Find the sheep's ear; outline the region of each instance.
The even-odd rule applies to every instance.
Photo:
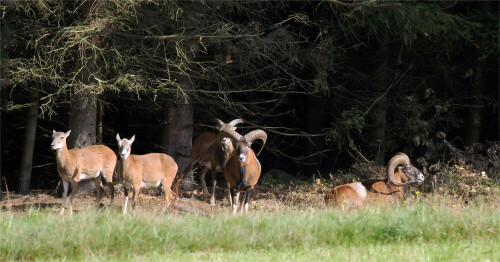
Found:
[[[70,129],[69,131],[65,133],[66,138],[70,135],[71,131]]]
[[[133,136],[129,141],[131,143],[133,143],[135,140],[135,133]]]
[[[120,143],[121,141],[121,137],[120,139],[119,133],[117,133],[116,138],[117,142]]]

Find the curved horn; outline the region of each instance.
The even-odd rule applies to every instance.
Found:
[[[242,136],[234,130],[232,129],[227,125],[222,125],[220,130],[219,132],[219,136],[221,133],[224,137],[228,137],[234,140],[234,141],[238,141],[240,140]]]
[[[214,118],[214,119],[218,124],[220,126],[224,125],[225,123],[221,120],[217,118]]]
[[[250,132],[245,135],[245,139],[250,143],[252,143],[255,139],[259,139],[263,141],[263,143],[258,153],[257,152],[257,156],[260,154],[267,140],[267,135],[263,130],[257,129],[259,130],[254,130]]]
[[[214,118],[214,120],[219,124],[216,127],[219,131],[223,129],[224,126],[229,126],[234,130],[236,129],[236,125],[244,122],[240,119],[235,119],[230,122],[227,124],[225,123],[221,120],[217,118]]]
[[[245,122],[241,119],[235,119],[228,123],[230,126],[234,127],[238,124],[244,123]]]
[[[407,184],[409,183],[402,183],[396,180],[394,175],[394,171],[397,166],[400,165],[410,165],[410,161],[408,156],[403,153],[399,153],[392,157],[388,163],[386,173],[387,171],[387,176],[390,182],[397,186],[403,186]]]

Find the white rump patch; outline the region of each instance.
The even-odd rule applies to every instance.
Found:
[[[362,198],[366,198],[367,196],[367,192],[365,187],[359,182],[355,183],[352,183],[351,186],[360,196]]]
[[[161,183],[161,180],[158,181],[150,182],[148,182],[142,181],[140,187],[144,189],[153,188],[158,188]]]
[[[93,174],[84,173],[80,173],[80,180],[84,180],[96,178],[100,175],[101,171],[100,169],[97,173]]]

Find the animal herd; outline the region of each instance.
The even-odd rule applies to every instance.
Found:
[[[161,188],[164,194],[165,202],[162,211],[166,211],[171,206],[171,187],[179,168],[171,156],[161,153],[151,153],[143,155],[131,154],[132,145],[135,140],[135,135],[128,139],[116,135],[119,160],[113,150],[104,145],[93,145],[85,148],[68,150],[66,140],[72,131],[58,132],[53,130],[51,148],[56,151],[57,171],[61,178],[64,189],[61,214],[66,212],[72,213],[72,201],[80,180],[94,179],[97,190],[96,205],[100,204],[102,194],[101,189],[101,178],[103,178],[110,190],[110,205],[113,205],[114,197],[113,175],[116,169],[116,174],[124,189],[124,204],[122,210],[126,214],[130,190],[133,194],[131,203],[134,210],[140,189],[155,188]],[[218,133],[206,132],[201,134],[194,140],[189,163],[183,172],[181,177],[192,171],[195,164],[201,165],[200,180],[204,194],[209,195],[205,182],[205,174],[211,170],[212,185],[210,204],[215,205],[216,174],[220,172],[224,174],[229,194],[229,200],[233,213],[237,212],[239,204],[240,193],[245,193],[241,205],[241,211],[247,213],[252,190],[259,180],[262,169],[261,165],[257,157],[264,147],[267,140],[267,134],[263,130],[257,129],[242,135],[236,131],[238,124],[243,123],[242,119],[235,119],[227,124],[216,118]],[[397,202],[405,199],[408,184],[424,182],[424,177],[420,171],[411,164],[407,155],[403,153],[397,153],[388,163],[386,170],[387,179],[370,180],[337,186],[326,193],[324,199],[327,204],[334,205],[348,204],[358,206],[362,206],[371,202]],[[262,140],[262,146],[256,155],[251,146],[255,140]],[[67,201],[70,183],[71,192]]]

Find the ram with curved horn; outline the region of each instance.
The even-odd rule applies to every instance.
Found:
[[[185,168],[182,176],[192,171],[195,164],[202,166],[202,167],[199,177],[204,195],[207,196],[208,192],[206,185],[205,178],[206,173],[214,168],[216,170],[212,174],[212,192],[210,201],[211,205],[215,205],[216,172],[223,172],[223,170],[233,153],[234,148],[230,139],[219,137],[218,134],[211,132],[204,132],[195,139],[192,146],[192,150],[189,162],[186,168]],[[243,123],[243,120],[239,119],[235,119],[226,124],[222,120],[215,118],[217,124],[216,128],[219,132],[221,129],[236,130],[236,125]]]
[[[233,208],[233,213],[237,212],[240,192],[245,192],[244,210],[247,214],[251,192],[255,185],[257,183],[261,173],[261,165],[251,147],[252,143],[257,139],[262,140],[262,145],[257,156],[262,150],[267,140],[267,134],[262,130],[254,130],[243,136],[233,130],[226,129],[222,129],[219,134],[232,139],[235,149],[235,154],[232,156],[224,170],[224,175],[228,186],[230,203]]]
[[[422,183],[424,180],[424,176],[416,167],[412,166],[407,155],[403,153],[398,153],[390,159],[386,168],[387,178],[383,180],[370,180],[342,185],[334,188],[330,191],[326,193],[324,198],[326,203],[332,203],[335,205],[345,203],[349,205],[362,206],[369,202],[376,202],[381,203],[403,201],[405,197],[408,185],[414,183]]]

